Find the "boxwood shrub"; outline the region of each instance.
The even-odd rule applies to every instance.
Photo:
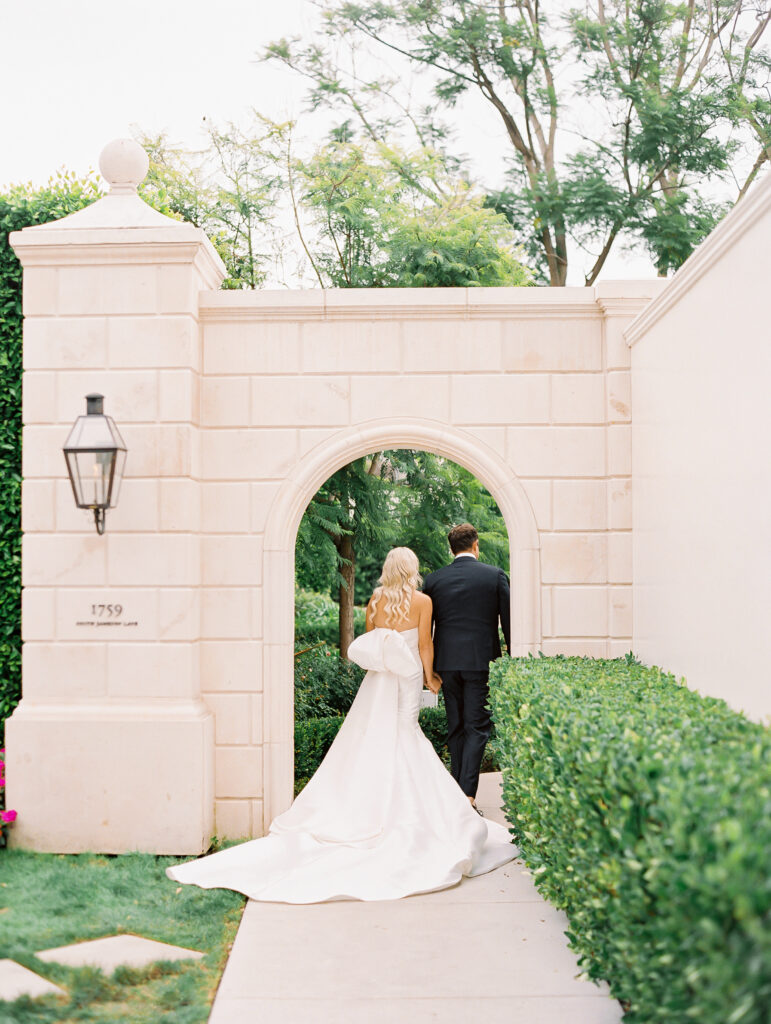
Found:
[[[613,995],[622,1002],[628,1024],[767,1024],[771,1018],[771,738],[769,730],[730,709],[724,701],[701,696],[659,669],[643,666],[630,655],[626,659],[602,660],[568,657],[501,659],[492,667],[491,702],[497,733],[496,744],[504,778],[504,804],[513,834],[543,896],[568,913],[570,943],[588,977],[608,979]]]
[[[294,699],[295,717],[300,720],[324,718],[346,714],[355,697],[364,674],[363,670],[356,664],[340,657],[338,649],[324,642],[313,642],[309,644],[301,640],[295,642],[294,671]]]
[[[299,792],[315,772],[335,738],[344,718],[341,714],[329,717],[295,721],[294,739],[295,745],[295,792]]]

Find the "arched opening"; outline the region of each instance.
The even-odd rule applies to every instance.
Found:
[[[373,452],[340,468],[327,479],[311,500],[302,518],[295,547],[294,684],[295,739],[294,790],[296,795],[314,772],[332,742],[359,689],[365,672],[347,659],[347,651],[354,638],[366,630],[365,607],[378,583],[384,560],[391,548],[408,546],[416,554],[423,577],[453,561],[446,534],[452,526],[469,520],[479,531],[480,560],[508,572],[510,565],[508,532],[501,511],[480,480],[456,462],[423,450],[399,448]],[[444,691],[436,695],[424,688],[419,723],[442,758],[448,758]],[[493,766],[491,749],[483,760],[487,771]],[[510,618],[507,613],[504,633],[508,633]]]
[[[458,463],[480,480],[495,499],[505,521],[510,543],[510,573],[512,592],[511,653],[519,655],[536,651],[541,643],[539,541],[533,510],[517,477],[506,463],[480,440],[460,429],[417,418],[378,421],[345,429],[312,449],[299,463],[274,500],[266,526],[264,556],[264,593],[268,595],[263,612],[263,690],[264,732],[263,759],[264,827],[291,802],[293,793],[294,749],[293,659],[294,649],[294,568],[296,535],[305,509],[321,485],[341,466],[376,450],[402,448],[429,451]]]

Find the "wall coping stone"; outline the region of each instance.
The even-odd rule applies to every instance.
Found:
[[[185,230],[172,233],[166,228],[127,228],[76,230],[58,230],[48,225],[39,225],[11,233],[10,242],[23,267],[47,267],[80,266],[194,264],[207,286],[218,286],[226,274],[224,264],[210,241],[203,231],[190,225],[179,225]],[[48,231],[37,233],[41,227],[47,227]]]
[[[493,319],[526,320],[547,315],[559,319],[601,319],[606,310],[631,317],[662,287],[656,279],[639,281],[608,282],[593,289],[578,286],[558,288],[426,288],[325,289],[214,291],[201,291],[199,313],[201,321],[280,320],[446,319],[450,320]]]

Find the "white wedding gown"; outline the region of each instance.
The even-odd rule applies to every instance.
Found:
[[[274,819],[266,836],[166,869],[166,874],[177,882],[236,890],[255,900],[301,904],[343,899],[388,900],[453,886],[465,875],[483,874],[513,859],[518,852],[504,826],[478,816],[418,725],[422,686],[417,628],[401,631],[377,627],[357,638],[348,650],[349,658],[368,670],[355,699],[329,751],[313,777],[288,810]]]

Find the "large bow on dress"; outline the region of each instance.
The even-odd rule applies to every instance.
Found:
[[[386,671],[398,676],[410,676],[416,672],[416,662],[412,652],[399,631],[383,628],[378,628],[361,635],[352,642],[348,650],[348,658],[366,670],[380,672]]]

